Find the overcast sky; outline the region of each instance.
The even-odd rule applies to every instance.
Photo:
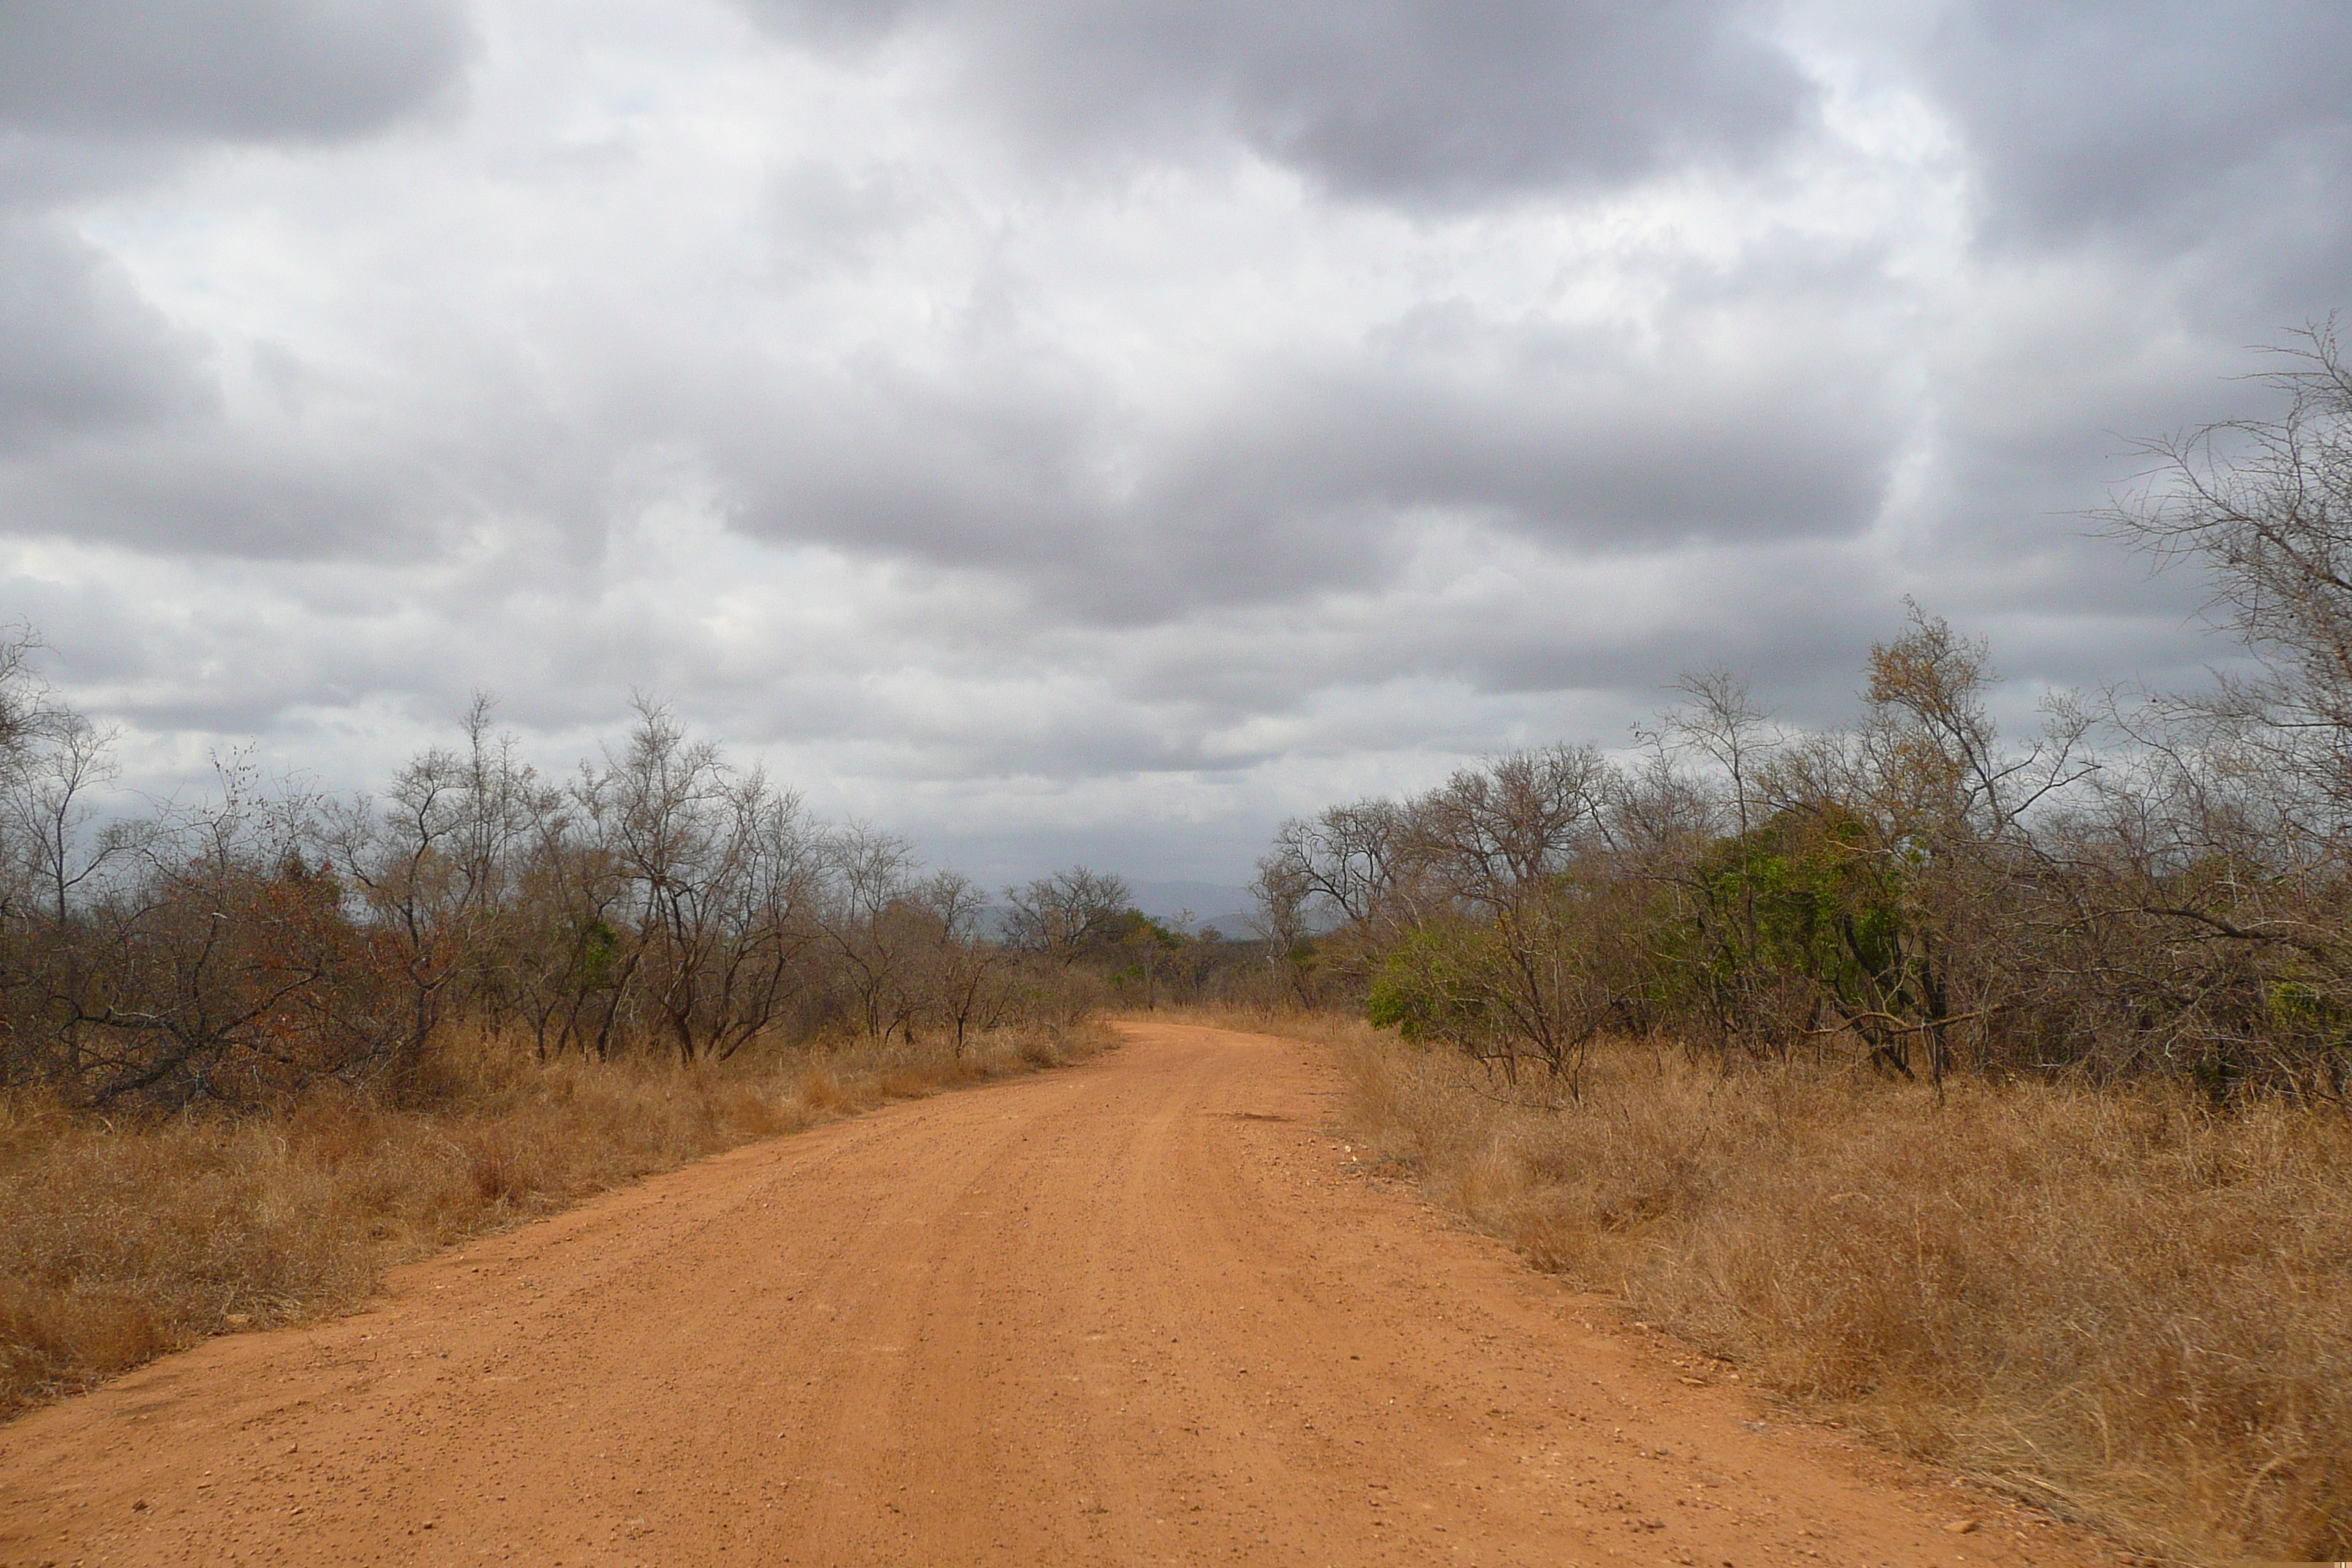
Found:
[[[1991,640],[2020,713],[2049,685],[2188,680],[2224,650],[2198,629],[2194,583],[2150,575],[2080,517],[2131,473],[2130,438],[2264,407],[2251,349],[2352,299],[2352,9],[2338,0],[11,0],[0,24],[0,611],[41,628],[57,683],[122,730],[127,782],[170,789],[241,736],[332,788],[375,782],[488,688],[534,754],[561,765],[618,731],[633,688],[656,694],[835,815],[864,816],[992,880],[1084,858],[1141,877],[1241,881],[1276,819],[1346,796],[1424,785],[1469,755],[1558,737],[1618,743],[1680,669],[1726,662],[1795,720],[1837,720],[1907,594]]]

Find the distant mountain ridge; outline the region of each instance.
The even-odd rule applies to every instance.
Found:
[[[1192,918],[1184,929],[1194,931],[1213,926],[1225,938],[1245,940],[1257,935],[1253,910],[1255,901],[1247,889],[1239,886],[1189,880],[1150,880],[1129,879],[1136,907],[1145,914],[1172,924],[1189,910]]]

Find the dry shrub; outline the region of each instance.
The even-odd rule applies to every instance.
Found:
[[[423,1107],[397,1108],[329,1089],[276,1114],[110,1124],[33,1098],[0,1098],[0,1415],[95,1383],[209,1334],[314,1317],[347,1308],[374,1290],[385,1268],[465,1237],[564,1207],[600,1191],[720,1150],[902,1098],[1091,1055],[1111,1042],[1099,1025],[1056,1030],[1024,1027],[982,1037],[960,1058],[942,1041],[777,1052],[718,1067],[634,1063],[541,1065],[494,1040],[467,1039],[420,1076]]]
[[[1515,1244],[1538,1265],[1623,1297],[1633,1310],[1742,1367],[1749,1383],[1876,1430],[1915,1454],[1975,1472],[2169,1555],[2339,1558],[2352,1552],[2352,1120],[2269,1103],[2226,1114],[2171,1089],[2087,1091],[2042,1085],[1955,1085],[1946,1098],[1815,1065],[1726,1075],[1672,1051],[1626,1044],[1601,1052],[1583,1101],[1548,1107],[1508,1093],[1473,1064],[1343,1025],[1328,1026],[1350,1079],[1352,1131],[1369,1156],[1411,1171],[1433,1197]]]
[[[809,1117],[820,1119],[843,1113],[856,1109],[853,1098],[839,1076],[829,1064],[821,1061],[811,1065],[802,1073],[795,1089],[796,1101]]]

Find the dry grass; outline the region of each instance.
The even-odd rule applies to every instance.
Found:
[[[1627,1045],[1604,1052],[1581,1106],[1517,1103],[1461,1058],[1417,1050],[1352,1022],[1256,1024],[1335,1044],[1350,1084],[1352,1132],[1370,1156],[1417,1179],[1433,1198],[1517,1245],[1536,1264],[1618,1296],[1638,1315],[1738,1365],[1749,1384],[1879,1433],[1911,1453],[1981,1475],[2168,1560],[2352,1555],[2352,1118],[2270,1105],[2222,1116],[2173,1091],[2093,1092],[2041,1086],[1959,1086],[1946,1099],[1818,1066],[1726,1077],[1674,1051]]]
[[[1239,1004],[1206,1004],[1198,1005],[1167,1005],[1150,1010],[1117,1015],[1125,1020],[1140,1023],[1161,1022],[1201,1026],[1307,1040],[1337,1047],[1354,1047],[1393,1037],[1381,1036],[1359,1018],[1345,1015],[1254,1006]]]
[[[394,1110],[356,1096],[320,1094],[280,1115],[110,1126],[36,1100],[0,1099],[0,1415],[92,1384],[207,1335],[343,1310],[374,1290],[385,1268],[471,1236],[557,1210],[595,1193],[709,1153],[897,1100],[1068,1061],[1108,1044],[1108,1034],[1090,1025],[1073,1031],[1009,1030],[980,1040],[961,1063],[942,1046],[783,1053],[697,1069],[646,1064],[539,1066],[490,1042],[474,1041],[438,1062],[429,1110]]]

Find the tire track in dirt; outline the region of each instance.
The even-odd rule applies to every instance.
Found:
[[[1686,1386],[1642,1345],[1585,1326],[1591,1307],[1349,1165],[1324,1126],[1337,1083],[1311,1046],[1190,1026],[1126,1026],[1126,1048],[1092,1065],[917,1102],[721,1156],[397,1273],[382,1304],[326,1325],[221,1339],[0,1429],[0,1563],[943,1563],[2065,1564],[2090,1560],[2084,1542],[1820,1433],[1766,1421],[1737,1390]]]

